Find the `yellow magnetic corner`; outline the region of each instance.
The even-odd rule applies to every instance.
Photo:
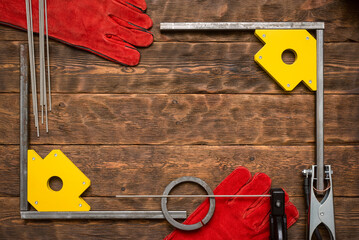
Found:
[[[59,150],[53,150],[43,159],[33,150],[28,150],[28,202],[38,211],[89,211],[90,207],[80,196],[91,184],[90,180],[76,167],[74,163],[69,159]],[[55,176],[59,177],[63,183],[62,187],[59,191],[55,191],[50,188],[49,183],[50,178]]]
[[[264,30],[255,30],[255,34],[265,45],[255,54],[254,59],[285,91],[292,91],[302,80],[306,86],[312,91],[316,91],[317,87],[316,64],[316,39],[306,30]],[[290,50],[295,53],[295,61],[291,64],[287,64],[283,62],[282,57],[283,51]]]

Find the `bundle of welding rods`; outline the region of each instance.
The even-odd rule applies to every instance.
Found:
[[[51,86],[50,79],[49,48],[48,35],[47,12],[47,5],[46,0],[39,0],[39,52],[40,74],[39,72],[40,79],[39,83],[40,87],[40,93],[41,119],[41,123],[44,124],[44,117],[45,121],[46,132],[48,132],[48,110],[51,111]],[[25,0],[26,4],[27,31],[28,37],[29,52],[30,72],[31,86],[32,96],[33,110],[35,121],[34,120],[38,138],[40,136],[39,131],[39,113],[37,97],[37,86],[35,62],[35,56],[34,45],[33,32],[32,9],[32,5],[31,0]],[[46,81],[45,54],[45,26],[46,28],[46,49],[47,71],[47,84]],[[47,88],[48,90],[48,99],[47,96]]]

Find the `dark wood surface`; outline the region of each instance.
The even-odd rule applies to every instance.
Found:
[[[155,43],[149,48],[140,50],[142,54],[141,63],[136,67],[125,67],[51,40],[51,56],[53,111],[49,116],[50,134],[45,134],[43,128],[40,139],[35,136],[32,113],[30,117],[30,146],[44,157],[53,149],[60,149],[92,180],[92,186],[82,195],[94,210],[160,210],[159,200],[149,199],[118,200],[113,197],[117,194],[160,194],[171,180],[184,175],[191,175],[203,178],[213,189],[238,166],[246,166],[252,173],[265,172],[271,177],[273,186],[285,188],[300,212],[300,219],[289,231],[289,239],[304,239],[306,221],[303,196],[301,171],[315,163],[315,95],[301,84],[292,93],[285,93],[252,59],[262,45],[252,32],[160,33],[159,22],[202,21],[322,21],[326,22],[325,37],[325,162],[332,165],[334,172],[333,176],[337,239],[359,239],[359,185],[358,181],[359,135],[359,6],[354,0],[339,0],[317,1],[312,0],[266,1],[194,0],[176,1],[148,1],[148,12],[154,21]],[[19,218],[19,44],[27,41],[26,33],[0,25],[0,235],[0,239],[83,239],[163,239],[173,228],[164,220],[150,220],[113,221],[109,220],[55,221],[24,221]],[[193,211],[200,203],[201,199],[178,199],[169,202],[169,209]],[[173,191],[179,193],[202,193],[201,188],[185,183]]]

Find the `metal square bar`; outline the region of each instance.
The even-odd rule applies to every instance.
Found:
[[[166,22],[160,24],[160,30],[197,30],[195,31],[202,30],[246,30],[267,29],[313,29],[315,30],[320,29],[324,29],[324,22],[178,22],[174,23]]]
[[[21,211],[20,213],[22,219],[164,219],[164,215],[163,215],[162,211],[97,211],[75,212],[48,212],[26,211]],[[187,217],[186,211],[170,211],[171,217],[179,219],[186,219]]]
[[[28,139],[28,52],[28,48],[26,44],[21,44],[20,47],[20,210],[24,211],[28,210],[27,193],[27,161]]]
[[[324,189],[324,88],[323,84],[324,80],[323,71],[324,65],[323,54],[324,42],[323,38],[324,30],[316,30],[317,50],[317,80],[316,103],[316,157],[317,165],[316,170],[317,170],[316,174],[317,178],[317,189],[320,194]]]

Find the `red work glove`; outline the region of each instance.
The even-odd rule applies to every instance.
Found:
[[[215,212],[208,224],[197,230],[193,231],[187,231],[175,230],[164,239],[179,240],[217,240],[221,239],[226,240],[232,240],[236,239],[245,240],[264,240],[268,240],[270,235],[269,223],[270,205],[270,198],[266,197],[256,198],[216,198]],[[214,191],[215,195],[257,195],[268,194],[271,186],[271,180],[265,173],[256,173],[252,179],[251,174],[245,167],[240,167],[235,170],[225,179],[224,179]],[[207,198],[188,218],[183,224],[193,224],[202,220],[207,213],[209,208],[209,202]],[[285,201],[285,210],[287,217],[287,226],[288,228],[295,223],[299,216],[297,209],[289,200],[286,192]]]
[[[145,0],[47,0],[49,36],[67,44],[93,53],[110,60],[126,65],[133,66],[138,64],[140,58],[140,54],[134,46],[144,47],[150,46],[153,41],[153,36],[147,29],[151,28],[152,24],[150,17],[143,12],[146,8]],[[0,23],[22,29],[27,29],[26,16],[25,0],[0,0]],[[33,26],[35,32],[38,32],[39,27],[38,0],[32,0]]]

